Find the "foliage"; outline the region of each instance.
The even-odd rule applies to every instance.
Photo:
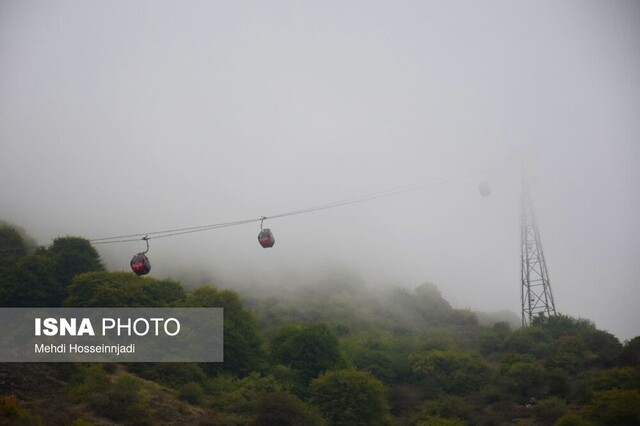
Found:
[[[203,387],[199,384],[194,382],[190,382],[179,386],[177,389],[178,398],[190,404],[195,405],[200,404],[204,397],[205,393]]]
[[[4,307],[52,307],[59,306],[65,295],[65,289],[63,285],[55,276],[55,263],[47,254],[45,250],[38,250],[37,252],[20,259],[12,266],[6,269],[0,287],[0,301]]]
[[[254,426],[290,426],[307,425],[312,426],[324,424],[323,419],[302,401],[298,398],[292,395],[284,393],[270,393],[263,396],[258,403],[256,409],[256,416],[254,420],[251,424]]]
[[[17,230],[6,226],[0,228],[0,247],[13,246],[13,250],[0,251],[0,302],[3,306],[20,307],[57,307],[61,305],[72,278],[79,273],[104,269],[99,255],[88,240],[75,237],[57,238],[49,249],[40,248],[33,253],[29,254],[22,237]]]
[[[77,418],[79,419],[75,419],[71,424],[71,426],[92,426],[92,423],[87,420],[86,420],[83,418]]]
[[[620,360],[623,365],[640,367],[640,336],[638,336],[625,343],[621,352],[620,356]]]
[[[68,296],[64,301],[63,306],[74,307],[163,307],[174,305],[185,300],[185,291],[178,283],[170,280],[159,280],[149,277],[141,277],[125,272],[90,272],[78,275],[72,281],[68,289]]]
[[[538,397],[543,394],[545,386],[545,371],[543,367],[539,362],[527,357],[521,357],[520,359],[516,358],[505,358],[501,366],[499,375],[501,384],[505,387],[508,392],[517,396],[523,401],[532,397]]]
[[[94,409],[97,414],[119,421],[126,420],[134,420],[141,423],[144,419],[144,409],[143,400],[140,393],[140,386],[139,382],[135,377],[128,375],[124,375],[115,380],[105,394],[94,394],[90,402],[90,406]]]
[[[437,329],[433,334],[429,332],[422,336],[398,334],[391,331],[376,331],[354,333],[347,337],[340,339],[340,345],[344,353],[356,368],[370,372],[379,379],[388,384],[411,381],[415,379],[409,357],[413,353],[418,352],[428,344],[438,344],[450,340],[450,336],[446,337]]]
[[[261,347],[262,343],[255,320],[251,312],[244,307],[237,293],[230,290],[220,290],[207,286],[203,286],[194,290],[187,298],[183,305],[187,307],[220,307],[224,309],[224,363],[215,363],[203,364],[203,368],[209,375],[215,375],[224,372],[243,377],[253,371],[261,371],[266,357]]]
[[[52,246],[48,249],[48,253],[55,263],[55,278],[66,287],[70,284],[73,277],[81,273],[93,271],[104,271],[104,267],[97,251],[88,240],[80,237],[67,236],[54,239]]]
[[[620,368],[615,368],[593,373],[590,378],[590,390],[595,392],[616,389],[640,389],[640,368],[622,367]]]
[[[571,390],[570,383],[571,377],[566,371],[559,368],[548,368],[547,366],[545,376],[548,393],[549,396],[556,396],[565,398],[569,397]]]
[[[581,338],[583,339],[588,350],[595,355],[595,359],[590,364],[590,366],[607,367],[605,368],[612,367],[620,357],[623,347],[619,340],[614,336],[612,334],[602,330],[598,330],[594,328],[582,334]]]
[[[69,295],[64,301],[64,306],[71,307],[141,307],[146,306],[149,302],[142,285],[144,279],[133,274],[122,272],[90,272],[76,276],[69,287],[68,291]]]
[[[555,426],[594,426],[590,421],[584,419],[576,413],[572,412],[567,412],[556,421]]]
[[[274,363],[285,365],[300,373],[304,381],[308,381],[317,376],[324,371],[339,365],[341,359],[337,337],[330,331],[326,324],[315,324],[307,326],[294,325],[282,327],[271,340],[271,356]]]
[[[539,424],[553,424],[562,416],[566,413],[568,409],[566,403],[562,399],[554,397],[538,401],[534,409],[534,413]]]
[[[11,394],[7,394],[3,395],[0,395],[0,424],[5,424],[31,426],[40,426],[45,424],[41,416],[23,407],[21,403],[15,395]]]
[[[450,305],[442,296],[436,285],[429,283],[424,283],[416,288],[413,293],[400,289],[395,290],[390,296],[390,302],[397,306],[402,308],[393,313],[404,323],[413,327],[419,327],[428,324],[432,326],[444,324],[450,325],[456,323],[466,323],[470,325],[477,324],[477,319],[468,317],[464,315],[456,315]]]
[[[67,391],[72,402],[78,403],[85,401],[93,395],[106,393],[111,385],[110,379],[100,364],[91,364],[82,367],[76,371],[74,376],[69,384]]]
[[[380,349],[364,349],[354,355],[353,360],[354,366],[359,369],[370,372],[377,378],[386,383],[393,381],[396,376],[395,371],[394,372],[396,364],[389,353]]]
[[[543,358],[547,355],[548,349],[551,344],[551,338],[545,332],[541,326],[530,326],[532,327],[522,328],[515,331],[508,338],[506,347],[507,351],[524,354],[532,355],[539,358]]]
[[[333,425],[383,425],[389,423],[389,411],[385,395],[385,389],[381,382],[369,373],[352,369],[327,371],[311,382],[311,387],[313,396],[312,401]]]
[[[28,253],[27,246],[22,236],[18,230],[12,226],[6,225],[0,222],[0,270],[9,267],[17,262],[20,258],[25,257]]]
[[[136,424],[147,424],[150,420],[150,414],[145,408],[145,401],[140,391],[141,387],[138,378],[128,374],[122,375],[112,381],[99,364],[90,364],[77,372],[68,389],[69,396],[75,403],[86,403],[97,414],[120,422],[129,423],[135,420]]]
[[[594,396],[592,403],[588,407],[588,418],[597,425],[635,425],[640,424],[640,390],[627,390],[613,389],[607,391],[597,392]]]
[[[230,412],[243,415],[249,415],[255,412],[258,403],[265,395],[273,393],[279,393],[284,391],[283,387],[271,376],[264,376],[258,373],[252,373],[244,378],[238,378],[227,375],[221,375],[208,381],[205,390],[207,394],[212,396],[211,403],[211,407],[217,410]]]
[[[442,395],[436,399],[430,400],[426,402],[418,417],[418,423],[429,418],[438,417],[444,419],[457,419],[465,421],[468,421],[471,416],[471,408],[467,402],[462,397],[451,395]]]
[[[427,416],[426,418],[416,423],[416,426],[464,426],[468,424],[464,421],[456,418],[446,418],[438,416]]]
[[[183,287],[176,281],[166,279],[164,280],[155,280],[148,277],[142,281],[143,290],[144,290],[149,303],[156,307],[171,307],[186,299],[186,293]]]
[[[532,322],[533,327],[542,327],[549,336],[556,338],[560,336],[571,335],[576,335],[586,331],[593,330],[595,329],[595,325],[590,321],[586,319],[576,318],[561,314],[557,314],[549,317],[541,316],[535,317]]]
[[[127,370],[131,373],[138,375],[140,377],[173,387],[175,387],[189,383],[204,383],[207,376],[199,365],[195,363],[173,363],[163,362],[161,363],[131,363],[127,364]]]
[[[546,424],[571,425],[640,424],[640,336],[622,344],[611,334],[598,328],[589,320],[562,315],[536,318],[530,327],[511,329],[507,323],[494,323],[489,327],[480,326],[471,311],[453,309],[432,283],[411,290],[398,288],[381,291],[371,288],[350,275],[324,279],[316,286],[259,292],[252,289],[241,297],[234,291],[205,286],[188,291],[176,281],[136,276],[132,273],[104,271],[100,257],[88,241],[79,237],[59,237],[50,248],[29,249],[32,242],[21,231],[0,223],[0,303],[6,306],[219,307],[224,309],[225,363],[198,363],[62,364],[0,367],[0,391],[16,392],[29,410],[14,396],[0,395],[0,424],[41,424],[43,418],[51,422],[84,424],[100,415],[108,423],[241,424],[418,424],[441,425],[480,424]],[[66,413],[61,417],[50,416],[54,410]],[[528,404],[534,396],[538,404]]]
[[[445,350],[435,350],[422,354],[416,354],[411,357],[414,371],[418,378],[423,381],[430,391],[430,395],[434,395],[441,391],[459,395],[467,394],[470,392],[479,390],[491,375],[491,369],[484,359],[476,352]]]

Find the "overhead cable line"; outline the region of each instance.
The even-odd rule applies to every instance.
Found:
[[[132,237],[148,236],[148,239],[163,238],[186,234],[206,231],[258,222],[269,219],[275,219],[315,212],[328,209],[350,205],[415,191],[431,186],[439,185],[468,178],[471,174],[463,176],[444,178],[435,181],[423,182],[418,182],[371,193],[364,195],[318,205],[310,207],[272,215],[249,219],[205,225],[190,227],[117,236],[91,239],[89,241],[95,244],[101,244],[138,241],[141,239]]]
[[[443,178],[429,181],[421,181],[346,199],[326,203],[306,208],[256,218],[204,225],[156,231],[120,235],[107,237],[94,238],[87,240],[94,245],[105,244],[137,242],[143,239],[149,240],[159,238],[166,238],[181,235],[212,230],[258,222],[270,219],[276,219],[309,213],[356,204],[416,191],[430,187],[462,180],[475,175],[475,172],[460,176]],[[0,252],[23,249],[17,247],[0,249]],[[27,247],[34,249],[47,247],[43,245]],[[69,243],[64,245],[73,246],[81,243]]]

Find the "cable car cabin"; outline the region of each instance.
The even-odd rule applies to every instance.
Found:
[[[481,182],[478,188],[481,195],[484,197],[491,195],[492,191],[488,181],[487,182],[486,180]]]
[[[275,239],[270,229],[263,229],[259,234],[258,236],[258,240],[260,244],[263,248],[269,248],[273,246],[275,242]]]
[[[131,268],[134,273],[139,276],[148,274],[151,269],[150,261],[149,260],[144,253],[140,253],[133,256],[133,257],[130,263]]]

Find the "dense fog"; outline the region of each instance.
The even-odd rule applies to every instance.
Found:
[[[390,286],[413,288],[425,282],[435,283],[452,307],[520,313],[520,202],[523,171],[529,182],[558,312],[589,319],[624,340],[638,334],[640,199],[638,166],[640,131],[640,9],[636,1],[602,2],[338,2],[63,2],[2,1],[0,14],[0,218],[25,229],[41,245],[66,234],[94,238],[145,233],[267,217],[263,225],[273,230],[276,246],[264,250],[257,243],[260,222],[150,240],[151,275],[193,283],[206,282],[242,289],[323,285],[329,280],[356,281],[377,290]],[[145,249],[144,241],[95,245],[111,270],[128,270],[131,256]],[[388,190],[390,196],[274,219],[269,217]],[[477,186],[487,179],[493,194],[482,198]]]

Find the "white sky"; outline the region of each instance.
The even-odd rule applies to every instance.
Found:
[[[25,228],[42,243],[67,233],[91,238],[199,225],[272,215],[421,181],[429,182],[450,176],[469,178],[386,199],[267,222],[278,240],[271,251],[257,245],[258,224],[151,241],[152,275],[180,278],[188,273],[253,284],[312,281],[333,268],[349,268],[372,285],[392,284],[413,287],[427,281],[436,283],[453,306],[481,310],[511,310],[520,314],[519,201],[521,156],[529,157],[534,200],[557,308],[563,313],[588,318],[625,340],[640,334],[640,245],[640,177],[640,4],[636,1],[423,1],[351,2],[225,1],[39,1],[1,0],[0,15],[0,217]],[[144,248],[142,242],[98,247],[113,270],[127,269],[131,255]],[[494,195],[482,199],[476,185],[488,175]]]

